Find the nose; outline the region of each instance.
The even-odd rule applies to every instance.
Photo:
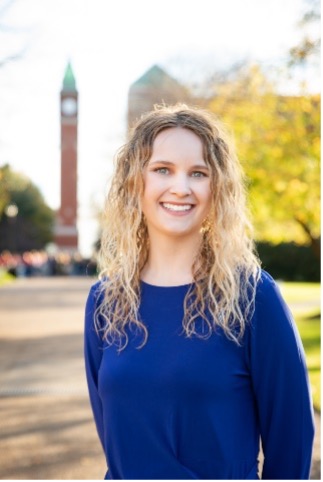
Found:
[[[190,184],[190,178],[184,173],[178,173],[177,175],[173,177],[172,181],[173,181],[171,186],[170,189],[170,193],[176,195],[180,197],[184,197],[191,194],[192,192]]]

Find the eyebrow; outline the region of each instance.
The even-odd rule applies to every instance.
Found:
[[[151,165],[160,164],[172,166],[175,164],[169,161],[163,160],[157,160],[150,163],[148,164]],[[200,169],[209,170],[209,168],[207,165],[203,164],[197,164],[193,166],[192,165],[192,169]]]

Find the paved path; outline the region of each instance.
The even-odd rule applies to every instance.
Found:
[[[83,312],[87,294],[93,280],[89,278],[33,278],[19,280],[0,289],[0,433],[0,479],[77,479],[81,480],[104,479],[105,463],[94,425],[88,400],[83,363]],[[317,432],[312,479],[320,480],[320,417],[316,415]]]
[[[88,400],[83,361],[83,312],[88,290],[93,281],[86,278],[32,278],[27,280],[21,279],[0,289],[0,418],[0,479],[77,479],[81,480],[92,479],[103,480],[105,472],[105,461],[96,433]]]

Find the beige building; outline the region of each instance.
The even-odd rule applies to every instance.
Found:
[[[177,102],[189,102],[190,100],[188,89],[181,84],[161,68],[157,65],[154,65],[137,80],[130,87],[128,95],[128,127],[131,128],[135,121],[144,113],[151,110],[155,104],[165,103],[166,104],[173,104]]]

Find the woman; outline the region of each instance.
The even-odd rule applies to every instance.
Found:
[[[203,110],[177,105],[172,107],[157,107],[139,120],[128,141],[117,154],[115,172],[107,199],[100,261],[102,269],[100,279],[91,289],[86,308],[85,333],[85,361],[90,398],[98,432],[107,460],[108,470],[106,478],[117,479],[257,479],[259,444],[261,439],[264,455],[262,479],[305,479],[309,477],[313,436],[313,415],[303,349],[296,327],[273,279],[260,269],[251,237],[240,165],[216,119]]]

